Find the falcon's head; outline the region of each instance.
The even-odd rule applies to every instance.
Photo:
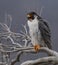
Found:
[[[36,16],[39,20],[40,19],[42,18],[38,15],[36,14],[38,13],[33,12],[29,12],[28,14],[27,12],[27,19],[31,21],[30,22],[36,18]]]

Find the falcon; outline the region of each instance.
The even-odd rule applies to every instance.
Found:
[[[52,49],[51,40],[51,34],[49,26],[47,22],[36,13],[34,12],[31,12],[27,13],[27,21],[28,19],[27,24],[29,29],[29,33],[31,38],[32,45],[34,46],[35,51],[37,51],[42,47],[49,47],[47,48]]]

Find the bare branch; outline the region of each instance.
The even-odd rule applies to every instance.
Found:
[[[41,49],[38,51],[45,52],[50,55],[54,56],[58,56],[58,53],[55,51],[45,47],[41,47],[43,48],[39,48]]]
[[[29,52],[30,51],[31,52],[35,52],[34,47],[22,47],[18,48],[14,47],[14,50],[10,51],[7,51],[0,49],[1,52],[5,52],[7,53],[10,52],[8,53],[20,51]],[[39,52],[45,52],[50,55],[54,56],[58,56],[58,53],[56,51],[52,50],[50,50],[50,49],[45,47],[41,47],[38,51]]]
[[[43,11],[43,7],[44,9],[43,5],[40,10],[40,14],[39,15],[41,16]]]
[[[53,64],[56,63],[58,63],[58,59],[55,59],[58,57],[52,56],[50,57],[45,57],[34,60],[30,60],[23,63],[20,65],[36,65],[49,62]]]
[[[16,58],[12,60],[10,65],[14,65],[15,63],[21,61],[19,60],[21,55],[22,55],[22,52],[20,52],[18,53]]]
[[[11,40],[12,44],[19,45],[17,46],[22,47],[19,43],[15,43],[13,39],[9,36],[7,37]]]
[[[6,63],[4,62],[0,62],[0,65],[6,65]]]

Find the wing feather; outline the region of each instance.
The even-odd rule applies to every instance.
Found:
[[[47,23],[48,22],[43,21],[45,20],[40,19],[39,22],[39,27],[42,38],[47,46],[48,48],[52,49],[51,42],[51,34],[50,29]]]

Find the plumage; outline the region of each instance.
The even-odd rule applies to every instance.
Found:
[[[27,19],[28,17],[28,22],[27,22],[29,29],[29,33],[31,37],[31,39],[33,46],[40,45],[41,46],[45,46],[49,48],[50,49],[52,49],[51,42],[51,36],[50,29],[47,23],[48,22],[46,22],[39,16],[34,12],[30,12],[29,14],[28,12],[28,16]]]
[[[40,38],[40,30],[38,28],[38,22],[35,18],[32,22],[28,21],[29,31],[30,37],[31,35],[31,40],[33,45],[38,44],[39,44]],[[36,21],[36,22],[35,23],[35,21]]]
[[[40,19],[39,22],[40,20],[39,24],[39,28],[41,33],[42,38],[44,41],[44,42],[48,48],[52,49],[51,42],[51,33],[48,25],[47,22],[43,21],[45,20]]]

